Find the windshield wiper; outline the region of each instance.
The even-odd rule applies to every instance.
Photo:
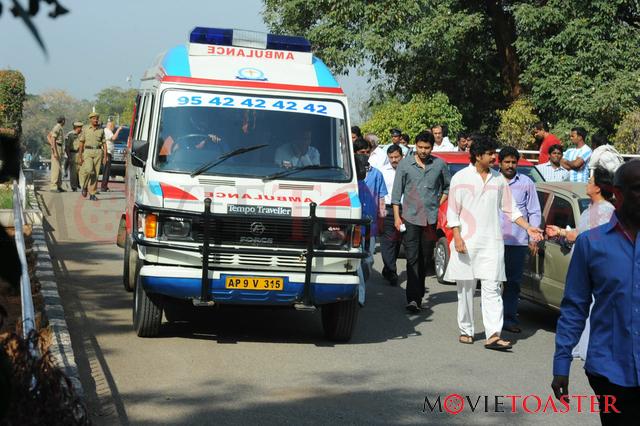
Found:
[[[192,172],[190,175],[191,178],[197,176],[211,168],[232,157],[242,154],[268,146],[268,144],[260,144],[256,145],[237,149],[221,155],[221,156],[211,162],[205,164]]]
[[[324,165],[308,165],[306,166],[296,167],[279,172],[263,177],[262,182],[275,179],[306,170],[311,170],[311,169],[315,170],[334,169],[343,170],[341,167]]]

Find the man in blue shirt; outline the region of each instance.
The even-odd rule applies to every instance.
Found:
[[[378,219],[383,217],[386,213],[385,206],[385,197],[388,193],[384,178],[382,174],[377,168],[373,167],[369,164],[370,148],[368,142],[361,138],[354,140],[353,147],[356,155],[361,155],[365,156],[367,160],[366,167],[366,175],[363,181],[375,201],[374,204],[375,211],[372,217],[369,250],[369,256],[362,261],[366,264],[366,270],[365,279],[368,279],[368,274],[372,271],[374,262],[374,256],[376,244],[376,238],[378,234]]]
[[[361,154],[355,154],[355,164],[358,183],[358,193],[361,206],[362,218],[367,218],[371,219],[371,233],[373,233],[374,226],[377,216],[377,200],[371,192],[365,182],[366,170],[368,166],[368,156]],[[358,298],[360,306],[364,306],[365,300],[365,283],[368,278],[372,264],[373,264],[372,255],[374,248],[370,244],[368,258],[363,259],[361,265],[358,270],[358,275],[360,280]]]
[[[591,332],[585,368],[589,381],[600,402],[600,417],[603,424],[636,424],[640,403],[640,238],[638,232],[640,228],[640,161],[635,160],[624,164],[617,171],[614,180],[614,191],[620,204],[609,223],[592,229],[578,236],[567,276],[566,285],[556,332],[556,349],[554,357],[552,387],[557,398],[567,395],[572,352],[582,333],[593,297],[594,301],[590,320]]]
[[[501,212],[501,223],[504,242],[504,256],[506,279],[503,290],[504,321],[503,330],[514,333],[520,333],[517,316],[518,303],[526,256],[530,246],[533,251],[537,248],[537,243],[530,242],[528,234],[524,229],[512,222],[509,216]],[[517,172],[517,165],[521,155],[516,148],[508,146],[501,149],[499,157],[500,172],[508,183],[513,197],[520,212],[531,226],[539,227],[541,222],[541,209],[534,182],[528,177]]]

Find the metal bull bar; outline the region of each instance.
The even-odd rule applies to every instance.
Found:
[[[308,232],[305,236],[307,243],[306,249],[275,249],[242,247],[234,248],[211,246],[211,238],[210,231],[212,223],[216,219],[247,217],[225,214],[215,214],[211,212],[211,199],[207,197],[204,201],[204,209],[202,213],[166,208],[144,206],[136,203],[134,207],[132,218],[132,237],[136,244],[147,247],[176,249],[202,253],[202,277],[200,302],[205,304],[212,302],[211,291],[211,283],[209,279],[209,255],[229,253],[252,255],[283,256],[297,256],[305,258],[305,279],[303,287],[302,304],[306,306],[312,306],[311,287],[312,264],[314,258],[337,258],[362,259],[368,256],[370,240],[370,219],[346,219],[317,217],[316,213],[317,203],[310,203],[310,212],[308,217],[298,217],[294,219],[309,223]],[[169,215],[173,217],[188,219],[202,219],[203,239],[202,244],[192,245],[183,244],[173,241],[152,241],[140,237],[138,229],[138,213],[156,213]],[[357,253],[352,253],[337,251],[327,251],[319,250],[315,243],[319,240],[321,229],[323,224],[340,225],[356,225],[367,226],[363,242],[365,250]]]

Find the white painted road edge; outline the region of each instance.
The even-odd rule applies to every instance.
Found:
[[[71,382],[77,394],[83,396],[83,390],[72,346],[70,333],[65,318],[64,311],[58,291],[56,279],[42,224],[32,224],[33,252],[37,255],[35,275],[40,284],[44,302],[45,314],[48,320],[52,335],[50,351],[55,361],[56,366],[62,369]],[[28,192],[35,198],[33,186],[29,186]]]

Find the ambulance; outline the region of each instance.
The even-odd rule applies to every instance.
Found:
[[[319,310],[325,335],[332,341],[349,341],[358,315],[358,268],[362,258],[368,220],[362,220],[350,135],[347,98],[327,67],[313,53],[309,41],[301,37],[274,35],[241,30],[197,27],[191,32],[188,45],[173,48],[160,56],[142,78],[131,127],[126,175],[126,206],[118,232],[118,245],[124,248],[123,282],[126,289],[134,293],[133,324],[138,337],[158,336],[164,315],[169,322],[177,317],[175,306],[219,306],[223,305],[288,307],[304,311]]]

